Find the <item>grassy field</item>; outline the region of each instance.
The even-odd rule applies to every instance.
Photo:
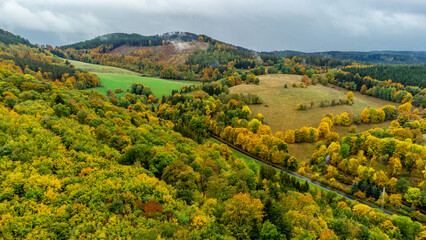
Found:
[[[248,84],[250,85],[243,84],[230,88],[230,93],[253,93],[258,95],[264,100],[264,104],[258,105],[251,105],[252,114],[260,113],[264,116],[265,120],[274,133],[279,130],[284,132],[290,129],[300,128],[304,126],[313,127],[318,127],[322,117],[328,113],[336,114],[340,114],[344,112],[351,112],[355,115],[360,114],[365,107],[371,107],[378,108],[388,104],[398,106],[398,104],[384,100],[360,94],[359,92],[354,92],[354,103],[352,106],[346,105],[341,105],[323,108],[319,107],[320,102],[326,100],[330,101],[334,99],[345,99],[348,90],[334,86],[323,86],[319,84],[305,88],[293,88],[292,83],[300,83],[301,76],[295,75],[275,74],[260,76],[260,85]],[[314,108],[303,111],[296,110],[296,104],[303,103],[309,106],[312,100],[315,104]],[[359,131],[366,130],[380,125],[358,125]],[[344,135],[350,128],[340,128],[338,132]],[[284,84],[288,84],[288,88],[283,88]]]
[[[139,74],[135,72],[126,69],[115,67],[101,65],[93,64],[77,61],[71,60],[67,60],[70,62],[78,69],[80,69],[93,73],[97,74],[98,73],[109,73],[116,74],[131,75],[138,76]]]
[[[179,81],[167,80],[156,78],[151,78],[120,74],[102,73],[95,74],[100,78],[103,87],[99,87],[90,89],[87,90],[94,90],[105,95],[108,89],[114,90],[116,88],[122,88],[123,91],[125,91],[131,87],[132,83],[141,83],[150,87],[156,97],[161,98],[163,95],[166,96],[171,94],[172,90],[180,90],[181,87],[185,85],[191,85],[198,84],[197,82],[183,81]]]
[[[182,86],[186,85],[190,85],[199,84],[199,82],[187,81],[166,80],[164,79],[154,78],[140,77],[138,73],[130,71],[125,69],[101,65],[93,64],[70,60],[68,60],[78,69],[80,69],[96,74],[100,79],[103,86],[95,88],[87,89],[88,91],[94,90],[105,95],[106,95],[108,88],[112,90],[120,87],[124,92],[131,87],[132,83],[141,83],[150,87],[156,97],[161,98],[163,95],[166,96],[171,94],[172,90],[180,90]],[[122,93],[118,95],[125,95]]]

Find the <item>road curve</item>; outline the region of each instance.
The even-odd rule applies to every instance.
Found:
[[[338,195],[347,199],[359,202],[361,204],[367,205],[368,206],[372,208],[382,210],[374,205],[364,201],[356,199],[353,197],[347,194],[331,188],[322,184],[305,177],[302,176],[294,172],[287,170],[268,162],[262,160],[256,157],[251,155],[244,151],[225,141],[215,136],[211,135],[212,138],[243,154],[247,157],[248,157],[256,161],[261,162],[270,166],[274,167],[275,169],[283,171],[297,178],[308,182],[322,189],[334,192]],[[395,214],[386,210],[383,210],[384,213],[390,216],[394,215]]]

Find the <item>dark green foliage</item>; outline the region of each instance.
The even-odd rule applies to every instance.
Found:
[[[426,65],[421,66],[388,66],[390,72],[395,72],[394,75],[401,74],[405,74],[405,71],[411,71],[407,73],[407,76],[416,75],[420,75],[420,77],[412,77],[396,79],[390,79],[393,81],[388,83],[388,79],[380,80],[370,77],[363,77],[357,74],[357,69],[362,70],[365,68],[344,68],[345,71],[337,71],[335,74],[335,84],[342,87],[350,87],[351,90],[358,91],[371,96],[391,101],[400,102],[407,101],[412,98],[414,106],[426,106],[426,91],[423,89],[425,85],[423,78],[426,77]],[[392,119],[397,116],[394,114],[390,114],[389,109],[385,110],[386,119]],[[376,71],[377,65],[369,68],[372,71]],[[394,77],[390,73],[388,77]],[[404,69],[404,67],[410,68],[410,69]],[[412,71],[411,67],[415,67]]]
[[[12,109],[17,103],[17,100],[15,98],[11,97],[7,97],[5,100],[5,106],[6,106]]]
[[[341,154],[343,158],[347,158],[349,156],[350,152],[350,147],[349,145],[344,143],[344,144],[341,145],[340,154]]]
[[[357,181],[356,183],[355,181],[352,185],[351,190],[352,194],[356,194],[354,193],[358,192],[359,189]]]
[[[221,68],[229,62],[232,61],[236,62],[235,68],[244,68],[246,69],[250,66],[252,69],[255,65],[255,56],[252,52],[234,48],[230,47],[224,47],[223,43],[219,45],[215,43],[211,43],[206,51],[197,51],[190,55],[187,60],[185,64],[192,65],[198,65],[202,68],[207,67],[218,68],[221,73],[226,69],[226,65],[223,70]]]
[[[55,114],[59,117],[69,117],[71,112],[71,109],[65,105],[61,103],[60,103],[58,104],[57,104],[52,107],[55,112]]]
[[[262,104],[264,102],[263,101],[259,96],[255,94],[249,93],[246,95],[242,93],[239,94],[235,93],[228,94],[224,93],[222,93],[218,95],[218,99],[225,103],[229,102],[232,99],[239,101],[244,103],[244,105],[258,104]]]
[[[336,234],[341,239],[345,239],[348,237],[349,237],[350,232],[349,223],[345,217],[345,219],[339,218],[336,219],[335,218],[332,224],[332,228]]]
[[[370,67],[352,68],[344,68],[343,70],[354,74],[358,73],[362,77],[369,76],[372,78],[377,79],[383,81],[390,79],[394,82],[400,83],[407,86],[416,86],[422,88],[426,88],[426,82],[424,81],[426,78],[426,65],[375,65]],[[413,95],[417,94],[420,90],[414,90],[410,91]]]
[[[15,35],[7,31],[0,29],[0,42],[4,43],[5,44],[14,44],[14,45],[18,44],[22,44],[30,46],[34,46],[27,40],[23,38],[18,35]]]
[[[310,64],[320,66],[326,66],[335,67],[339,66],[352,65],[352,61],[387,64],[422,64],[426,63],[426,52],[406,51],[385,51],[363,52],[347,52],[337,51],[319,52],[309,53],[294,51],[286,50],[288,51],[278,51],[267,53],[272,55],[287,57],[296,56],[300,56],[304,59]]]
[[[175,156],[172,155],[166,152],[158,152],[149,162],[149,170],[155,174],[155,176],[160,177],[163,173],[164,168],[168,166],[170,163],[176,159]]]
[[[63,48],[88,49],[95,48],[99,46],[103,45],[103,53],[123,45],[136,46],[158,46],[163,44],[163,40],[168,41],[179,40],[183,41],[187,41],[198,40],[198,35],[190,33],[176,32],[171,33],[167,33],[163,35],[145,36],[139,34],[115,33],[99,36],[93,39],[82,42],[72,44],[60,47]],[[112,48],[108,47],[112,44]]]
[[[121,164],[128,165],[132,165],[136,162],[140,162],[143,167],[147,168],[149,167],[149,160],[152,156],[152,149],[149,145],[143,144],[136,144],[131,147],[120,157],[119,162]]]
[[[400,180],[399,178],[395,187],[397,192],[402,193],[406,193],[409,187],[409,185],[408,181],[404,178],[400,178]]]
[[[265,210],[266,214],[265,221],[268,221],[276,227],[278,231],[284,235],[286,239],[290,239],[291,235],[292,229],[293,228],[289,220],[285,217],[285,213],[280,205],[274,200],[268,200],[265,204]]]
[[[280,186],[283,191],[292,190],[296,189],[296,190],[301,192],[305,192],[309,191],[309,186],[308,182],[305,181],[304,183],[299,182],[296,178],[282,171],[281,171],[279,175],[279,178]]]
[[[124,205],[122,200],[116,199],[114,199],[108,206],[108,208],[110,212],[118,214],[119,213],[123,213],[124,209]]]
[[[413,222],[409,217],[403,216],[396,216],[392,222],[394,225],[400,229],[402,235],[402,239],[413,240],[414,240],[416,236],[421,230],[421,224],[417,222]]]
[[[108,34],[94,38],[94,39],[89,40],[64,46],[62,48],[88,49],[95,48],[104,44],[105,48],[104,52],[108,51],[123,45],[138,46],[157,46],[162,44],[162,39],[158,36],[144,36],[137,34],[114,33],[112,34]],[[112,45],[112,49],[108,49],[108,45]]]
[[[143,95],[147,97],[151,94],[152,94],[152,90],[147,86],[142,85],[144,84],[138,83],[134,83],[131,85],[130,92],[130,93],[138,95]]]
[[[281,240],[282,238],[280,233],[278,232],[277,227],[268,220],[266,220],[263,224],[260,233],[260,239],[263,240]]]
[[[262,179],[271,180],[276,174],[276,170],[272,166],[266,165],[263,164],[260,169],[259,176]]]

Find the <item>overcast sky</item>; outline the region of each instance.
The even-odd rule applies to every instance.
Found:
[[[354,50],[359,51],[382,50],[426,50],[426,0],[386,0],[382,1],[368,0],[344,0],[340,1],[324,0],[298,0],[294,1],[284,0],[181,0],[0,0],[0,28],[10,31],[39,44],[63,45],[92,38],[103,34],[116,32],[137,33],[144,35],[153,35],[173,31],[184,31],[208,35],[219,40],[259,51],[282,50],[318,51],[339,50]]]

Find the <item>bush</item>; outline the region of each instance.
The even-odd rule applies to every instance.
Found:
[[[306,110],[307,108],[308,107],[304,104],[297,104],[296,106],[296,110]]]

